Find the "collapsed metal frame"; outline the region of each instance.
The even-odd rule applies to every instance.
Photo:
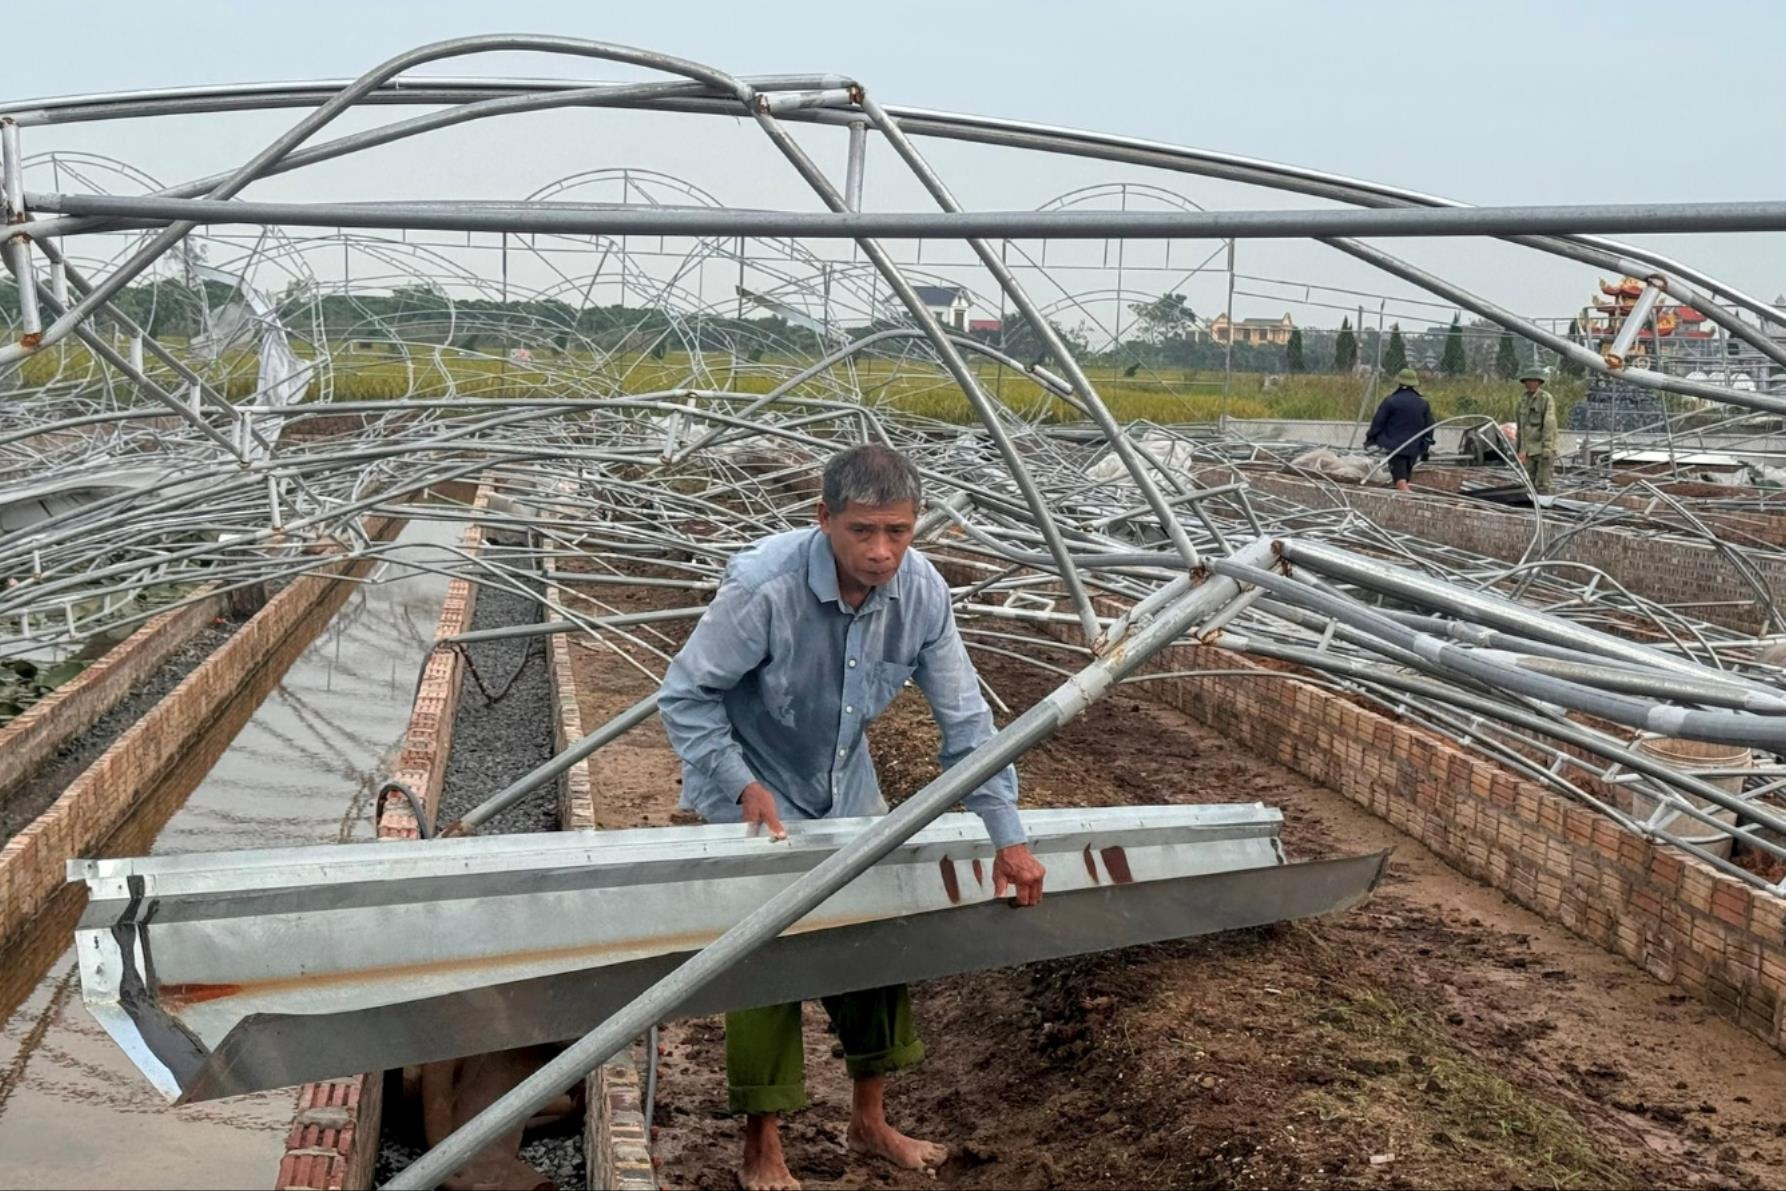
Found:
[[[1350,512],[1321,513],[1229,484],[1199,486],[1190,467],[1251,455],[1252,443],[1122,426],[991,239],[1308,236],[1600,373],[1757,412],[1786,413],[1783,398],[1628,370],[1355,237],[1480,234],[1638,277],[1784,364],[1786,351],[1735,312],[1778,324],[1779,311],[1688,266],[1584,230],[1786,230],[1786,203],[1480,209],[1405,190],[1233,156],[1023,123],[879,106],[856,81],[831,74],[744,79],[672,56],[561,37],[497,36],[424,45],[346,83],[211,88],[49,101],[0,109],[7,266],[20,284],[20,340],[0,348],[0,369],[76,340],[154,406],[120,408],[77,379],[48,395],[53,412],[0,435],[0,449],[51,467],[105,452],[145,462],[157,475],[0,539],[0,614],[19,626],[9,643],[72,640],[145,617],[112,606],[165,578],[243,586],[292,577],[345,555],[399,560],[399,548],[365,539],[360,516],[472,516],[422,498],[450,483],[489,478],[500,500],[476,518],[523,541],[448,569],[475,582],[510,586],[537,556],[580,559],[549,625],[593,649],[622,641],[662,661],[670,644],[653,623],[700,615],[698,605],[640,617],[598,598],[608,583],[710,590],[730,553],[802,518],[814,472],[832,449],[869,438],[905,448],[940,494],[923,528],[980,578],[957,593],[970,648],[1029,661],[1066,679],[993,739],[407,1170],[392,1186],[428,1186],[742,956],[782,931],[967,791],[1077,714],[1171,643],[1219,632],[1224,646],[1300,668],[1244,673],[1269,681],[1315,681],[1364,695],[1602,812],[1626,829],[1677,845],[1750,882],[1769,885],[1707,845],[1716,836],[1786,859],[1777,765],[1740,796],[1629,747],[1645,731],[1786,754],[1786,697],[1757,640],[1548,567],[1519,566],[1397,542]],[[119,312],[111,300],[205,224],[480,230],[590,236],[847,238],[903,307],[910,327],[842,345],[763,394],[704,384],[611,395],[337,402],[321,407],[234,401]],[[808,213],[551,203],[250,204],[235,197],[254,180],[471,120],[574,105],[748,117],[827,211]],[[1365,209],[1286,212],[965,212],[913,142],[927,136],[1089,157],[1262,185]],[[77,121],[281,106],[314,109],[238,169],[138,197],[26,191],[20,129]],[[1002,297],[1034,328],[1050,366],[1007,358],[941,327],[880,239],[901,236],[963,239]],[[897,413],[830,372],[893,340],[923,353],[968,399],[982,427],[972,435]],[[404,77],[415,66],[490,50],[522,50],[615,62],[673,75],[673,82],[593,85]],[[1092,423],[1092,444],[1050,432],[997,401],[967,359],[974,352],[1035,381]],[[873,133],[936,201],[936,215],[864,211],[864,153]],[[652,714],[646,699],[460,821],[462,831]],[[142,246],[92,280],[63,251],[68,237],[144,230]],[[313,145],[332,119],[360,104],[447,104],[446,108]],[[796,121],[850,129],[842,183],[819,167],[789,132]],[[1009,630],[1064,622],[1079,627],[1074,670],[1036,657],[1040,639]],[[1643,793],[1647,817],[1604,802],[1568,776],[1573,768]],[[1679,506],[1668,531],[1717,537]],[[1109,479],[1089,482],[1085,469],[1104,451],[1120,465]],[[133,333],[127,353],[97,329],[100,316]],[[292,433],[320,417],[353,422],[348,432]],[[1516,578],[1523,605],[1484,594]],[[1117,618],[1099,614],[1099,594],[1128,602]],[[1650,636],[1638,645],[1595,624]],[[175,383],[150,375],[144,348]],[[1625,729],[1578,724],[1573,711]],[[672,572],[641,578],[638,563]]]

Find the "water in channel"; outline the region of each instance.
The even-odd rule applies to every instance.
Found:
[[[412,520],[398,538],[397,562],[383,571],[386,582],[363,585],[325,626],[303,625],[286,648],[298,656],[274,657],[109,843],[108,855],[184,853],[370,839],[372,797],[398,750],[409,717],[417,671],[431,643],[448,580],[401,566],[401,559],[442,567],[455,559],[440,547],[458,540],[462,525]],[[170,1109],[83,1009],[70,939],[85,894],[70,888],[39,918],[31,937],[0,958],[0,1006],[16,1003],[0,1032],[0,1186],[26,1188],[227,1188],[271,1185],[293,1116],[294,1092],[288,1089]]]

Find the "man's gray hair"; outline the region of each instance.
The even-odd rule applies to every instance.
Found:
[[[851,448],[833,457],[824,468],[822,480],[822,501],[833,515],[840,513],[851,503],[878,506],[910,501],[915,511],[922,510],[922,481],[916,468],[903,454],[882,445],[866,444]]]

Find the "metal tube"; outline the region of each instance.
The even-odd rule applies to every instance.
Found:
[[[406,69],[444,58],[480,52],[512,50],[558,53],[616,61],[707,82],[749,104],[755,93],[727,75],[688,60],[600,42],[534,35],[488,35],[434,42],[396,56],[356,79],[243,164],[201,201],[219,203],[229,199],[379,85]],[[0,346],[0,364],[11,362],[36,349],[59,340],[172,247],[198,224],[193,221],[176,220],[106,276],[79,304],[63,313],[35,345]]]
[[[4,221],[8,223],[21,222],[26,218],[25,193],[22,174],[23,161],[18,123],[10,118],[0,118],[0,194],[4,200]]]
[[[1554,617],[1490,592],[1470,590],[1438,581],[1404,568],[1356,554],[1329,544],[1285,537],[1279,543],[1279,553],[1291,563],[1304,566],[1341,581],[1519,635],[1597,655],[1634,663],[1651,670],[1662,669],[1728,683],[1744,681],[1727,673],[1711,671],[1697,663],[1612,634]]]
[[[1624,360],[1643,328],[1663,291],[1655,280],[1651,279],[1644,287],[1633,308],[1622,323],[1612,344],[1605,357],[1608,365],[1615,369],[1622,368]]]
[[[1231,579],[1211,577],[1137,630],[1123,645],[1096,659],[969,755],[746,917],[643,994],[487,1108],[386,1184],[389,1189],[432,1189],[496,1137],[515,1126],[657,1022],[671,1018],[678,1006],[745,956],[782,933],[1015,758],[1042,741],[1179,635],[1242,594],[1240,586]],[[1270,542],[1260,538],[1236,554],[1237,558],[1263,562],[1269,558]]]
[[[1561,717],[1547,717],[1509,702],[1481,696],[1389,667],[1374,665],[1324,652],[1268,642],[1230,632],[1222,637],[1221,646],[1240,652],[1298,663],[1316,671],[1343,675],[1430,698],[1572,744],[1720,807],[1760,820],[1777,832],[1786,822],[1751,800],[1736,798],[1727,791],[1606,736]],[[1747,874],[1755,884],[1766,884],[1759,876]],[[1713,821],[1701,812],[1702,821]],[[1728,824],[1716,824],[1727,831]]]
[[[1215,177],[1371,207],[1461,207],[1466,205],[1440,196],[1298,166],[1166,143],[1029,122],[894,106],[887,109],[907,134],[1009,146]],[[248,83],[23,100],[11,105],[19,122],[36,124],[138,117],[150,115],[308,105],[324,102],[352,80],[299,83]],[[1632,276],[1661,271],[1671,296],[1706,313],[1711,320],[1786,364],[1786,351],[1687,287],[1691,285],[1732,302],[1767,322],[1786,323],[1770,303],[1662,254],[1594,236],[1508,237],[1510,242]],[[576,83],[528,79],[396,76],[377,85],[362,97],[361,103],[473,105],[488,98],[573,89]],[[644,107],[735,117],[735,103],[711,97],[671,98]],[[742,80],[758,90],[840,86],[848,81],[837,77],[754,76]],[[854,115],[831,108],[790,113],[791,118],[826,123],[852,123]]]
[[[15,229],[27,221],[22,172],[22,154],[18,124],[10,119],[0,119],[0,214],[5,225],[3,248],[5,266],[16,278],[20,318],[21,343],[36,344],[43,331],[29,235]]]
[[[1606,690],[1670,701],[1727,707],[1767,715],[1786,715],[1786,696],[1739,689],[1726,684],[1701,681],[1677,673],[1664,675],[1550,658],[1522,656],[1514,659],[1512,664],[1531,671]]]
[[[1064,373],[1096,425],[1102,430],[1186,564],[1192,570],[1200,564],[1199,555],[1141,459],[1064,342],[998,253],[986,239],[970,238],[969,245],[1024,317],[1032,333],[1041,340]],[[962,209],[940,177],[880,107],[866,95],[861,99],[862,107],[945,212],[960,213]],[[1088,632],[1088,640],[1095,640],[1099,634]]]
[[[1680,393],[1769,412],[1786,414],[1786,399],[1757,392],[1748,392],[1663,375],[1648,370],[1613,370],[1594,352],[1550,332],[1424,270],[1349,237],[1324,239],[1328,245],[1432,292],[1590,370],[1648,388]]]
[[[893,260],[874,239],[858,237],[857,244],[911,315],[985,426],[1008,471],[1034,517],[1080,619],[1087,642],[1098,637],[1098,622],[1088,595],[1043,496],[1004,427],[992,398],[985,393],[971,369]],[[785,130],[764,112],[755,113],[759,125],[835,216],[843,210],[843,197]],[[844,212],[843,218],[861,218]]]
[[[637,209],[581,204],[460,202],[300,203],[29,192],[25,197],[33,209],[67,214],[169,221],[169,232],[207,224],[270,225],[607,235],[794,237],[821,239],[1137,239],[1499,236],[1592,229],[1653,233],[1786,231],[1786,201],[1697,204],[1603,204],[1375,210],[1111,211],[1079,210],[956,212],[811,212],[665,208]],[[101,287],[111,296],[113,273]]]
[[[861,210],[865,165],[866,139],[867,126],[861,122],[852,122],[848,127],[847,163],[845,193],[845,208],[856,213]]]
[[[1432,665],[1482,683],[1665,736],[1743,745],[1773,751],[1786,751],[1786,719],[1738,713],[1692,711],[1605,692],[1525,670],[1491,654],[1447,643],[1406,627],[1362,605],[1294,580],[1226,559],[1212,559],[1211,570],[1266,588],[1283,599],[1342,621],[1410,651]]]

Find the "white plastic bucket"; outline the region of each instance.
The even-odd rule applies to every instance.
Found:
[[[1740,746],[1672,738],[1653,738],[1638,741],[1635,749],[1679,771],[1690,772],[1710,769],[1739,770],[1753,768],[1753,751]],[[1723,858],[1729,858],[1732,848],[1732,837],[1683,812],[1675,811],[1663,816],[1655,826],[1677,838],[1691,843]],[[1704,778],[1710,785],[1735,795],[1741,795],[1746,777],[1740,772],[1720,776],[1708,776]],[[1717,821],[1734,826],[1738,817],[1735,811],[1713,806],[1703,799],[1687,794],[1695,806],[1708,810]],[[1647,819],[1657,806],[1657,800],[1633,790],[1632,816],[1641,821]]]

